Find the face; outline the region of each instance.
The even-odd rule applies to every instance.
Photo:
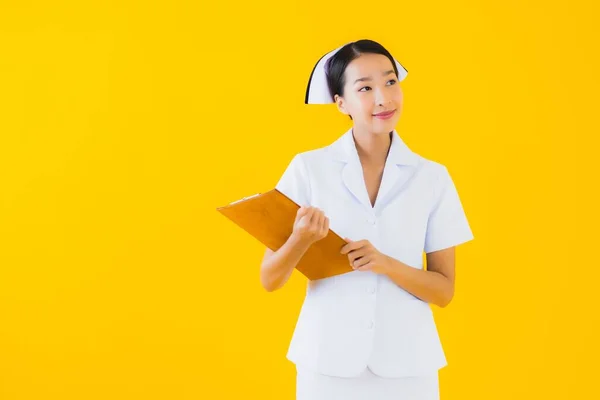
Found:
[[[355,125],[366,131],[376,133],[388,133],[394,129],[399,120],[403,102],[403,94],[391,62],[386,56],[379,54],[372,54],[368,53],[360,56],[352,61],[345,70],[344,97],[336,95],[334,99],[340,111],[351,116]],[[376,114],[393,110],[392,116],[377,116]]]

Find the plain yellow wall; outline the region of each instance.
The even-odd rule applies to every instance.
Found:
[[[351,125],[333,106],[304,106],[305,85],[315,62],[325,52],[351,40],[370,38],[381,42],[410,72],[404,83],[405,107],[397,130],[413,150],[450,168],[476,239],[457,251],[457,294],[448,309],[433,308],[450,366],[440,371],[442,400],[492,399],[591,399],[597,391],[599,316],[598,306],[597,215],[598,56],[598,2],[484,1],[370,3],[361,1],[239,2],[165,1],[1,1],[0,6],[0,399],[294,399],[295,371],[285,356],[304,293],[305,281],[297,272],[283,290],[268,294],[261,289],[257,274],[264,248],[214,209],[240,197],[271,189],[295,153],[330,144]]]

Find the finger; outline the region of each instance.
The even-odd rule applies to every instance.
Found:
[[[368,255],[366,255],[356,260],[354,264],[357,269],[362,267],[368,264],[372,261],[372,258]]]
[[[314,207],[309,207],[304,217],[307,225],[310,225],[311,221],[312,218],[315,212],[315,211]]]
[[[358,268],[362,265],[366,263],[364,255],[363,257],[358,257],[351,262],[350,265],[353,269],[357,269]]]
[[[348,256],[350,264],[353,265],[354,262],[359,258],[364,256],[365,255],[365,251],[362,249],[357,249],[359,250],[354,250],[348,253]]]
[[[341,253],[341,254],[345,254],[349,253],[349,252],[360,248],[363,247],[363,241],[355,241],[357,242],[352,242],[347,244],[342,248]]]
[[[369,240],[364,239],[359,241],[361,245],[361,247],[369,247],[371,245],[369,241]]]
[[[324,225],[322,235],[325,236],[328,234],[329,230],[329,219],[330,218],[326,217],[324,223]]]
[[[308,224],[313,225],[318,218],[318,208],[314,207],[312,207],[311,210],[310,219],[308,220]]]
[[[370,260],[368,256],[364,256],[362,257],[356,258],[352,264],[353,269],[357,269],[367,264]]]
[[[303,206],[301,206],[298,210],[296,215],[296,219],[295,220],[297,221],[307,213],[308,209],[307,207]]]
[[[346,249],[346,247],[345,247],[348,243],[352,243],[353,241],[350,239],[346,237],[343,238],[343,239],[346,243],[346,245],[343,245],[340,249],[340,253],[343,254]]]
[[[324,225],[324,221],[325,217],[323,212],[321,210],[318,214],[318,219],[316,222],[316,232],[319,234],[321,234],[323,225]]]
[[[315,210],[311,218],[310,219],[310,230],[314,232],[318,232],[319,230],[319,223],[320,213],[318,208],[315,208]]]
[[[369,271],[373,269],[375,265],[375,263],[373,262],[369,262],[355,269],[358,271],[363,271],[361,272],[368,271]]]

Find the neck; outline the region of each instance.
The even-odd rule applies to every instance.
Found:
[[[353,126],[352,132],[359,158],[363,162],[375,165],[384,165],[391,145],[391,132],[387,133],[373,133],[360,130]]]

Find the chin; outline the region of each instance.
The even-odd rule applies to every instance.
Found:
[[[392,118],[394,119],[386,120],[378,120],[376,119],[372,125],[375,131],[384,131],[387,133],[395,128],[398,122],[398,118]]]
[[[379,126],[373,126],[371,130],[372,133],[376,135],[387,135],[396,128],[392,125],[384,127],[377,125]]]

